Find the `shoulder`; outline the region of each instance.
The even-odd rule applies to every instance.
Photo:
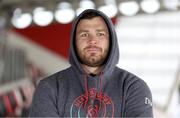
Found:
[[[71,70],[70,66],[69,68],[62,70],[46,77],[40,81],[38,85],[42,86],[46,86],[47,87],[56,89],[58,85],[59,86],[60,84],[64,84],[68,79],[68,77],[67,77],[70,70]]]
[[[121,84],[123,91],[123,97],[125,105],[126,109],[125,107],[124,116],[127,117],[135,117],[133,116],[140,117],[152,117],[153,115],[152,106],[153,104],[152,95],[149,87],[144,80],[140,78],[134,74],[131,73],[125,70],[118,68],[115,69],[116,74],[118,74],[118,80],[120,80],[119,85]]]
[[[140,78],[134,74],[131,73],[125,70],[118,68],[116,68],[117,73],[119,73],[119,77],[120,81],[122,79],[121,83],[123,87],[123,98],[125,101],[125,107],[126,107],[124,112],[124,116],[127,117],[135,117],[133,116],[140,117],[152,117],[153,115],[152,107],[153,105],[152,95],[149,87],[144,80]]]
[[[43,79],[40,81],[44,81],[50,83],[51,83],[58,80],[65,80],[66,78],[66,77],[71,69],[71,67],[68,68],[60,71],[59,71],[53,74],[47,76]]]
[[[141,80],[143,79],[141,79],[136,75],[128,71],[118,67],[116,67],[114,72],[113,75],[114,75],[123,81],[130,84],[136,81]]]
[[[144,80],[140,78],[136,75],[126,70],[116,67],[115,69],[115,73],[117,73],[113,75],[117,75],[118,73],[118,79],[122,80],[121,81],[121,83],[125,84],[122,86],[126,87],[123,89],[127,89],[129,90],[138,88],[144,90],[151,92],[150,91],[150,90],[148,86]]]

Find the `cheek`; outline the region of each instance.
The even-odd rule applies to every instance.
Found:
[[[109,48],[109,41],[105,41],[101,43],[103,44],[100,46],[102,46],[104,50],[108,50]]]
[[[77,41],[76,43],[76,47],[78,51],[82,51],[84,47],[84,46],[83,42]]]

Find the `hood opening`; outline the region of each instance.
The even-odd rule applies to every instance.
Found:
[[[95,14],[95,16],[100,16],[105,22],[107,26],[109,33],[109,49],[107,57],[104,62],[103,65],[103,69],[104,71],[113,70],[113,69],[116,65],[119,59],[119,51],[118,47],[116,34],[115,31],[114,26],[110,18],[108,18],[105,14],[100,11],[92,9],[88,9],[84,11],[74,20],[71,33],[71,37],[70,52],[70,56],[69,60],[71,65],[75,68],[79,70],[80,73],[85,73],[85,72],[82,68],[81,63],[83,62],[81,62],[77,53],[75,42],[76,38],[76,33],[77,25],[79,24],[80,20],[87,17],[87,18],[92,17],[91,14]],[[110,72],[111,71],[107,72],[110,73]]]
[[[108,24],[106,19],[104,19],[106,18],[101,15],[103,14],[101,14],[96,11],[89,11],[81,15],[80,16],[75,26],[74,31],[73,42],[73,46],[75,53],[76,56],[78,61],[81,63],[82,63],[82,62],[77,53],[76,44],[76,33],[77,27],[79,23],[82,19],[92,19],[96,17],[101,17],[104,21],[105,22],[108,29],[109,35],[109,48],[107,56],[105,60],[104,61],[102,66],[107,64],[108,59],[109,60],[112,48],[112,33],[110,32],[112,32],[109,25]]]

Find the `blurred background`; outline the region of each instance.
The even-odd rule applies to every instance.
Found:
[[[75,17],[84,10],[89,8],[94,9],[98,9],[108,15],[112,20],[116,29],[118,37],[118,41],[120,49],[120,58],[118,66],[131,72],[143,79],[149,86],[152,92],[153,98],[153,104],[154,116],[158,118],[180,118],[180,0],[0,0],[0,116],[3,117],[26,117],[28,114],[34,90],[40,80],[56,72],[69,67],[68,59],[68,55],[70,38],[70,34],[72,22]]]

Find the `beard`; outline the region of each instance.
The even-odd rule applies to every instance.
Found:
[[[108,49],[105,49],[103,53],[102,48],[96,47],[92,47],[94,48],[96,48],[98,51],[98,53],[92,52],[86,52],[86,49],[91,48],[91,46],[89,46],[85,48],[84,47],[83,51],[81,51],[77,49],[77,52],[79,56],[79,58],[82,64],[92,67],[102,66],[104,64],[108,54]]]

